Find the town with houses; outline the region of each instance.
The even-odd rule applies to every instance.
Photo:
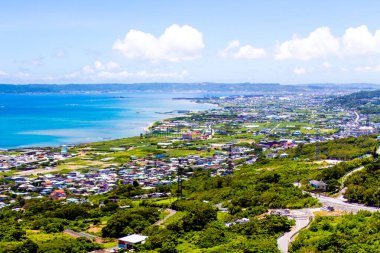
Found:
[[[10,206],[21,198],[26,200],[42,198],[48,198],[65,203],[91,203],[91,197],[114,191],[120,185],[137,185],[146,192],[130,198],[136,200],[178,197],[169,192],[162,192],[155,190],[162,186],[172,186],[190,178],[196,170],[210,171],[211,176],[226,176],[238,170],[240,166],[254,164],[261,157],[268,159],[283,159],[289,157],[288,151],[299,146],[351,137],[375,135],[379,132],[380,125],[371,121],[368,116],[362,115],[357,111],[329,105],[329,98],[320,94],[291,94],[277,95],[267,94],[265,95],[251,95],[198,98],[188,98],[195,102],[215,104],[217,108],[199,112],[191,112],[153,123],[133,142],[126,145],[118,145],[116,141],[109,146],[87,144],[65,145],[58,147],[39,147],[4,150],[0,152],[0,169],[2,176],[2,183],[0,187],[0,209]],[[148,237],[138,234],[133,234],[119,239],[119,249],[144,241]],[[322,181],[312,180],[308,183],[316,190],[325,190],[326,184]],[[225,223],[227,227],[248,222],[248,217]],[[291,211],[275,211],[291,217]],[[219,212],[227,212],[227,208],[218,205]],[[13,206],[13,210],[20,211],[23,207]],[[330,160],[330,166],[340,162]]]
[[[272,159],[288,157],[286,150],[305,144],[325,141],[354,136],[368,135],[379,132],[380,124],[373,123],[355,111],[350,111],[337,107],[329,107],[326,97],[311,95],[290,95],[286,96],[260,95],[256,96],[243,96],[215,97],[196,101],[217,104],[219,108],[203,112],[189,113],[181,117],[156,122],[145,132],[144,136],[160,136],[161,141],[156,144],[158,150],[184,148],[206,152],[209,156],[193,154],[179,157],[168,157],[163,154],[148,155],[144,157],[130,156],[129,163],[102,168],[87,168],[87,172],[73,170],[67,173],[53,173],[56,165],[72,158],[88,159],[93,152],[86,151],[85,145],[80,147],[81,152],[70,152],[71,148],[65,145],[59,148],[25,148],[0,152],[0,171],[5,174],[10,171],[18,170],[3,179],[14,183],[11,188],[1,185],[1,199],[0,206],[5,206],[12,196],[21,196],[25,198],[40,197],[50,197],[54,199],[66,199],[66,192],[79,197],[67,201],[80,202],[82,197],[105,193],[115,188],[117,183],[128,184],[135,182],[146,188],[175,184],[177,180],[178,166],[211,171],[212,175],[225,175],[232,172],[234,167],[244,163],[251,164],[258,158],[254,148],[238,145],[235,139],[254,141],[266,157]],[[124,147],[111,147],[102,160],[112,162],[112,158],[106,155],[115,152],[126,152]],[[193,172],[187,172],[180,176],[186,179]]]

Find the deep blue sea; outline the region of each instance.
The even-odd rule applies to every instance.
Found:
[[[171,115],[156,113],[177,110],[203,110],[215,107],[208,104],[200,104],[185,100],[173,100],[172,97],[202,97],[202,94],[182,94],[174,93],[170,94],[152,93],[99,93],[94,94],[0,94],[0,148],[9,148],[39,146],[56,146],[64,144],[74,144],[134,136],[144,132],[145,127],[157,120],[171,117]]]

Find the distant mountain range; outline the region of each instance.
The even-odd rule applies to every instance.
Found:
[[[309,84],[283,85],[276,83],[146,83],[124,84],[118,84],[115,83],[111,84],[66,84],[62,85],[56,84],[30,84],[26,85],[0,84],[0,93],[66,93],[89,92],[137,92],[141,91],[170,92],[208,92],[212,93],[231,92],[273,92],[277,91],[294,92],[321,90],[347,90],[347,89],[355,91],[362,90],[371,90],[380,88],[380,86],[376,84]]]

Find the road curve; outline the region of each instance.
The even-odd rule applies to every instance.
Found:
[[[300,230],[306,227],[307,227],[310,222],[313,215],[311,211],[307,209],[303,209],[301,210],[291,210],[291,215],[290,215],[296,222],[296,226],[292,228],[292,230],[286,233],[277,239],[277,243],[279,250],[283,253],[287,253],[288,251],[289,246],[290,242],[294,239],[295,235],[299,233]]]

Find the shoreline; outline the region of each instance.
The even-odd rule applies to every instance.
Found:
[[[0,152],[15,152],[26,149],[54,149],[59,148],[64,145],[68,146],[69,147],[75,147],[79,146],[93,143],[104,142],[123,139],[128,138],[138,137],[139,136],[134,134],[130,136],[126,136],[118,138],[109,138],[98,141],[81,142],[65,144],[63,143],[55,145],[49,145],[43,146],[33,145],[20,147],[8,148],[0,148]],[[168,117],[162,118],[149,123],[147,126],[143,127],[140,128],[142,132],[141,133],[149,131],[154,125],[156,122],[160,122],[166,120],[167,120],[180,116],[184,116],[188,113],[173,113]],[[201,100],[196,100],[199,98],[182,98],[182,100],[186,100],[192,103],[206,104],[214,106],[216,108],[220,107],[216,104],[203,102],[201,98]],[[208,109],[196,110],[193,111],[189,109],[190,113],[207,111],[212,108]],[[164,113],[160,114],[156,113],[156,114],[161,115],[169,115]],[[177,100],[178,99],[172,98],[173,101]]]

